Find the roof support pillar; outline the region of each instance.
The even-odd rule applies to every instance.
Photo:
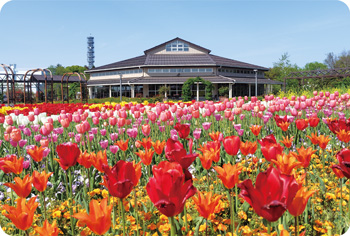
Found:
[[[234,84],[230,83],[229,84],[229,97],[231,100],[232,96],[232,85]]]
[[[197,82],[197,101],[199,101],[199,82]]]
[[[248,84],[249,90],[248,88],[249,91],[248,96],[251,97],[251,84]]]
[[[165,94],[164,95],[166,99],[167,97],[167,90],[165,90]],[[167,84],[165,84],[165,87],[167,87]]]
[[[90,87],[88,88],[89,92],[89,98],[92,99],[92,87]]]
[[[135,85],[132,84],[131,87],[131,98],[134,98],[135,96]]]
[[[109,85],[109,97],[112,97],[112,92],[111,85]]]

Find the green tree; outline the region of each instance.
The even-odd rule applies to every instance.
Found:
[[[316,70],[321,70],[328,69],[327,65],[324,64],[319,62],[309,62],[311,63],[307,63],[304,68],[305,71]]]
[[[284,82],[284,78],[289,76],[290,73],[296,71],[300,70],[300,68],[295,64],[291,64],[289,57],[290,57],[288,53],[284,53],[281,57],[278,62],[273,63],[273,66],[269,71],[265,72],[265,77],[270,78],[268,79],[276,80],[282,82]],[[299,86],[297,81],[295,80],[290,79],[286,81],[286,84],[287,90]],[[279,91],[280,87],[280,85],[276,85],[278,86],[273,86],[273,92],[275,93]]]

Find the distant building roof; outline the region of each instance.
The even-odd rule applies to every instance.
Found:
[[[268,68],[231,59],[210,54],[210,50],[182,39],[180,38],[176,38],[171,40],[144,51],[145,55],[135,57],[128,59],[105,65],[94,68],[85,72],[89,73],[101,71],[115,70],[127,68],[147,67],[160,66],[219,66],[240,68],[255,69],[266,71],[268,70]],[[175,40],[180,40],[200,50],[205,53],[177,53],[150,54],[149,52],[158,48],[162,47]]]

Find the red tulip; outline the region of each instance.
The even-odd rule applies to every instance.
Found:
[[[192,180],[187,180],[185,183],[185,176],[182,169],[181,165],[175,162],[171,163],[166,161],[162,161],[164,162],[160,162],[158,166],[153,166],[153,171],[154,177],[150,178],[148,183],[146,187],[147,192],[151,200],[158,210],[163,214],[168,217],[172,217],[177,215],[183,211],[186,200],[191,197],[195,194],[197,190],[192,184]]]
[[[307,128],[308,126],[308,121],[304,119],[298,119],[295,121],[297,129],[302,131],[303,130]]]
[[[237,155],[238,152],[240,148],[240,142],[241,142],[239,137],[237,136],[229,136],[224,138],[223,143],[226,153],[233,156]]]
[[[58,155],[60,158],[59,159],[55,158],[54,159],[59,163],[62,168],[62,169],[66,170],[70,167],[75,165],[77,162],[77,160],[80,155],[80,151],[76,143],[72,143],[68,142],[66,143],[60,144],[56,147],[56,151]]]
[[[335,165],[332,166],[332,168],[338,169],[342,172],[345,177],[349,179],[350,177],[350,151],[348,148],[344,148],[336,154],[336,156],[338,160],[339,164]]]
[[[279,144],[277,144],[276,140],[273,134],[267,136],[261,140],[258,140],[261,146],[261,149],[262,153],[266,159],[266,160],[271,161],[272,159],[276,160],[277,155],[281,155],[282,153],[284,148]]]
[[[198,155],[199,154],[193,153],[192,152],[192,147],[193,143],[191,138],[190,140],[189,145],[190,152],[188,155],[187,152],[183,147],[183,144],[178,141],[174,141],[173,139],[169,138],[166,144],[164,149],[166,157],[169,161],[178,163],[181,165],[183,169],[186,169],[191,165]]]
[[[271,222],[277,221],[283,214],[292,202],[298,190],[298,185],[296,181],[293,176],[281,174],[279,170],[272,167],[270,167],[267,171],[259,173],[256,180],[255,187],[253,185],[251,179],[248,179],[239,184],[238,186],[241,190],[240,196],[250,204],[258,215],[262,217]]]
[[[186,124],[175,123],[177,124],[174,127],[177,131],[179,135],[180,138],[187,138],[190,132],[190,125]]]
[[[310,127],[316,127],[319,123],[320,119],[316,116],[312,116],[309,120]]]
[[[135,169],[132,162],[128,162],[121,160],[120,159],[111,169],[108,165],[103,165],[103,169],[105,173],[105,178],[110,195],[122,199],[128,196],[137,182]]]

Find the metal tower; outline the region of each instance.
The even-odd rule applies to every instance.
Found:
[[[94,62],[94,37],[90,36],[91,37],[87,37],[87,54],[88,68],[91,69],[93,68],[95,60]]]

